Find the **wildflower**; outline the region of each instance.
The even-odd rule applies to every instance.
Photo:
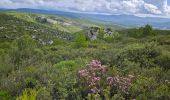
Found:
[[[101,62],[97,60],[92,60],[92,63],[91,61],[90,65],[92,68],[96,68],[96,69],[101,67]]]
[[[91,92],[94,93],[99,93],[101,91],[95,87],[91,89]]]
[[[113,82],[113,78],[111,77],[107,77],[107,81],[110,86]]]
[[[85,69],[84,70],[80,70],[79,73],[80,76],[83,77],[88,76],[89,72]]]

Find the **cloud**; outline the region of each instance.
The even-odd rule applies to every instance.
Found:
[[[100,13],[119,14],[147,14],[160,15],[165,16],[170,15],[170,6],[168,6],[167,1],[168,0],[0,0],[0,8],[13,8],[11,9],[18,8],[35,8],[44,9],[63,10],[67,10],[85,12],[94,12]]]
[[[147,12],[153,14],[161,14],[162,13],[158,8],[157,6],[150,4],[144,4],[144,7]]]

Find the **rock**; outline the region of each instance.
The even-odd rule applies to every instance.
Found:
[[[41,23],[47,23],[47,18],[45,17],[40,16],[36,18],[37,21]]]
[[[98,33],[99,29],[98,27],[91,27],[87,34],[90,39],[92,40],[96,40],[97,38]]]

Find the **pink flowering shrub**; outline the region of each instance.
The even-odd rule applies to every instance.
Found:
[[[119,89],[121,91],[125,93],[129,92],[128,91],[128,89],[131,84],[134,77],[132,75],[128,75],[130,76],[126,78],[125,77],[121,77],[117,75],[118,76],[113,76],[109,75],[109,72],[107,67],[101,64],[101,62],[97,60],[93,60],[88,64],[87,64],[86,68],[81,70],[79,70],[78,74],[79,78],[79,82],[81,85],[81,87],[86,88],[86,92],[87,90],[90,94],[91,93],[101,94],[106,87],[111,87],[109,88],[115,87]]]
[[[101,79],[103,79],[107,71],[107,70],[106,66],[102,65],[101,66],[101,62],[96,60],[93,60],[89,63],[91,64],[88,64],[86,68],[81,70],[78,72],[79,74],[80,81],[83,86],[87,86],[88,90],[89,88],[91,92],[94,93],[99,93],[101,91],[100,88],[100,83]]]

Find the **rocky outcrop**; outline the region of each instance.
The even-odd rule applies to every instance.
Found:
[[[97,27],[91,27],[87,33],[88,37],[92,40],[96,40],[97,38],[97,34],[98,36],[99,30],[101,28]]]
[[[46,17],[40,16],[39,15],[36,19],[36,21],[40,22],[41,23],[47,23],[48,22]]]

